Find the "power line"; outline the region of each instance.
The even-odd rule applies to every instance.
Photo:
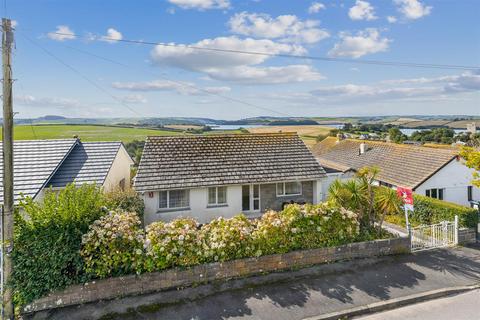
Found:
[[[416,63],[393,61],[371,60],[365,60],[349,59],[328,57],[320,56],[302,55],[249,51],[230,49],[226,49],[210,47],[201,47],[192,45],[144,41],[142,40],[118,39],[104,36],[100,37],[87,37],[71,33],[50,32],[47,34],[52,34],[77,37],[92,41],[105,41],[105,40],[124,43],[160,46],[170,47],[185,48],[196,50],[210,51],[215,52],[235,54],[242,54],[262,56],[288,58],[333,62],[360,64],[369,65],[394,66],[400,67],[423,68],[439,69],[458,70],[463,70],[467,71],[480,69],[480,66],[455,65],[445,64],[438,64]]]
[[[162,75],[152,72],[148,72],[155,76],[167,81],[180,85],[184,87],[188,87],[205,93],[210,95],[219,97],[229,101],[245,105],[254,108],[275,113],[284,116],[291,117],[295,116],[280,111],[262,106],[245,101],[227,96],[214,92],[212,92],[203,88],[187,83],[170,79]],[[98,55],[94,53],[73,47],[65,45],[65,47],[96,58],[99,59],[131,69],[132,67],[120,62]]]
[[[21,35],[30,42],[37,47],[41,49],[45,53],[70,70],[89,83],[100,91],[107,95],[111,98],[116,101],[129,110],[133,113],[139,116],[143,117],[145,116],[138,112],[129,105],[122,100],[112,94],[82,73],[72,66],[65,62],[53,53],[34,41],[27,36],[22,33]]]

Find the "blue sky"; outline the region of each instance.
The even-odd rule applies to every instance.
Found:
[[[379,1],[227,0],[139,0],[133,1],[101,0],[66,1],[54,0],[17,0],[7,2],[7,15],[16,22],[16,47],[14,51],[15,109],[24,118],[52,114],[76,117],[104,117],[173,116],[233,119],[265,115],[280,116],[350,116],[404,114],[463,114],[480,115],[480,71],[416,68],[370,65],[203,51],[177,46],[158,46],[117,42],[112,39],[125,39],[155,42],[193,45],[198,47],[361,60],[373,60],[473,66],[480,66],[480,32],[478,18],[480,0],[385,0]],[[78,71],[72,71],[57,59]]]

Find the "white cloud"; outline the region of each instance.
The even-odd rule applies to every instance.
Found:
[[[76,38],[75,34],[74,33],[68,26],[64,25],[59,25],[56,30],[47,34],[48,37],[53,40],[58,41],[72,40]]]
[[[316,43],[330,36],[326,30],[318,28],[320,22],[316,20],[307,20],[303,21],[294,15],[283,15],[273,18],[267,14],[263,14],[242,12],[234,15],[229,21],[230,30],[234,33],[258,38],[277,39],[283,42]]]
[[[465,72],[458,75],[451,75],[432,78],[428,78],[424,77],[420,78],[402,79],[386,80],[382,82],[383,84],[394,85],[410,85],[414,84],[418,85],[433,84],[440,84],[445,92],[461,92],[476,91],[480,91],[480,73],[470,72]]]
[[[387,16],[387,21],[390,23],[395,23],[397,22],[397,18],[394,16]]]
[[[294,65],[279,67],[264,67],[256,66],[270,59],[270,56],[245,54],[235,54],[224,52],[201,50],[197,50],[183,46],[164,46],[158,45],[151,52],[152,61],[157,64],[177,67],[191,71],[204,73],[208,75],[210,79],[215,79],[225,81],[235,81],[241,83],[282,83],[318,80],[324,77],[308,65]],[[211,39],[206,39],[191,45],[202,48],[216,48],[224,50],[235,50],[255,52],[262,52],[272,54],[305,54],[305,49],[301,46],[276,42],[266,39],[258,40],[249,38],[242,39],[233,36]]]
[[[109,28],[107,29],[107,33],[106,35],[101,37],[100,40],[110,43],[114,43],[118,41],[123,39],[123,35],[117,30],[113,28]]]
[[[178,6],[183,9],[195,9],[199,10],[216,9],[226,9],[230,7],[230,1],[228,0],[168,0],[170,3]]]
[[[151,57],[154,63],[173,66],[193,71],[208,72],[212,70],[223,69],[243,65],[256,65],[264,62],[270,57],[262,55],[241,54],[213,51],[192,49],[182,45],[168,46],[157,45],[151,52]],[[228,37],[220,37],[212,39],[205,39],[190,45],[199,48],[215,48],[223,50],[235,50],[276,54],[284,53],[301,55],[306,52],[302,46],[279,43],[267,39],[259,40],[249,38],[245,39],[240,39],[234,36]]]
[[[80,108],[84,106],[77,100],[63,98],[53,97],[46,97],[38,98],[34,96],[30,95],[16,95],[14,98],[15,102],[21,105],[32,106],[44,107],[67,108]]]
[[[152,80],[154,81],[142,82],[114,82],[112,86],[117,89],[132,91],[140,91],[144,92],[153,91],[173,91],[179,94],[184,95],[204,95],[209,93],[214,94],[220,94],[228,92],[232,89],[226,86],[218,87],[209,87],[201,88],[190,82],[171,81],[165,80]]]
[[[366,20],[368,21],[378,19],[375,15],[375,10],[374,8],[369,2],[360,0],[356,0],[355,5],[349,9],[349,17],[353,20]]]
[[[344,32],[340,33],[340,42],[336,43],[334,47],[327,53],[331,56],[344,56],[356,58],[369,54],[386,51],[389,47],[390,39],[381,37],[377,29],[373,28],[367,28],[367,29],[360,31],[355,35]]]
[[[317,13],[322,10],[326,9],[326,6],[323,4],[319,2],[313,2],[308,9],[308,13],[312,14]]]
[[[219,70],[213,74],[211,76],[218,80],[237,82],[247,84],[274,84],[298,82],[315,81],[324,79],[325,77],[308,65],[286,65],[288,66],[272,67],[260,67],[240,66],[233,68],[223,70]]]
[[[134,103],[139,103],[143,104],[148,102],[148,101],[143,95],[137,94],[131,94],[133,95],[128,95],[123,97],[119,97],[122,102],[136,104]]]
[[[430,14],[433,6],[427,6],[417,0],[393,0],[398,7],[398,11],[402,13],[405,18],[412,20],[421,18]]]

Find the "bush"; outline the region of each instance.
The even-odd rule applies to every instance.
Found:
[[[414,212],[410,214],[412,222],[418,224],[429,224],[438,223],[444,220],[453,221],[455,216],[458,215],[459,219],[459,225],[463,227],[475,228],[478,222],[478,211],[475,209],[444,201],[435,199],[420,195],[414,195]]]
[[[252,239],[252,233],[254,226],[250,220],[249,220],[242,214],[229,219],[226,219],[222,217],[216,219],[207,224],[203,225],[201,229],[202,237],[205,242],[205,255],[209,260],[218,261],[223,261],[241,258],[249,256],[254,252],[254,249]]]
[[[82,234],[86,233],[90,224],[104,214],[104,198],[100,189],[93,185],[87,185],[77,188],[70,184],[63,190],[57,193],[48,190],[42,203],[37,202],[30,198],[23,199],[20,204],[20,213],[15,214],[14,244],[14,250],[12,254],[13,266],[12,284],[15,292],[15,302],[19,304],[27,303],[48,293],[88,279],[88,275],[83,270],[83,260],[80,254],[81,240]]]
[[[147,227],[146,240],[146,244],[148,259],[146,263],[147,271],[160,270],[175,266],[189,266],[201,263],[205,260],[205,247],[201,232],[197,229],[198,223],[193,219],[188,218],[184,219],[176,219],[168,223],[160,222],[154,222]]]
[[[91,225],[88,232],[82,238],[82,245],[81,254],[85,263],[85,272],[99,278],[104,278],[110,276],[115,276],[132,273],[139,273],[143,271],[144,251],[144,235],[141,223],[136,213],[132,213],[116,212],[112,211],[107,215],[96,221]]]
[[[118,189],[105,193],[106,203],[109,209],[114,210],[120,210],[126,212],[133,212],[137,213],[140,220],[143,223],[144,210],[145,208],[143,199],[139,195],[135,190],[129,188],[126,190],[122,190]]]
[[[359,232],[359,223],[357,215],[351,211],[346,210],[335,206],[329,203],[314,205],[309,205],[304,206],[296,205],[289,205],[281,212],[276,212],[272,211],[265,213],[263,217],[258,221],[257,226],[253,236],[259,251],[256,255],[279,253],[284,253],[293,250],[315,248],[339,245],[354,241],[357,237]]]

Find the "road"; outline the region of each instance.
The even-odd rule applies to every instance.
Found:
[[[403,307],[397,309],[358,318],[358,320],[383,320],[385,319],[394,320],[469,320],[480,319],[480,289],[457,295],[425,302]]]

